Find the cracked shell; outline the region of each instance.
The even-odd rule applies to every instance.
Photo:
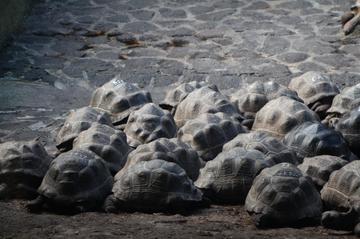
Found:
[[[152,103],[148,103],[150,104],[146,104],[139,109],[131,113],[129,117],[128,121],[125,127],[124,132],[126,133],[128,142],[130,146],[135,148],[142,144],[148,143],[157,139],[162,138],[171,138],[176,137],[177,128],[172,115],[169,112],[162,109],[158,106]]]

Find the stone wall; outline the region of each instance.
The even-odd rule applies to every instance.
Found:
[[[10,34],[19,29],[24,18],[24,17],[29,10],[33,0],[0,0],[0,49],[3,47]]]

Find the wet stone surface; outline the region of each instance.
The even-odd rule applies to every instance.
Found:
[[[206,80],[217,85],[223,90],[232,89],[260,80],[272,80],[286,85],[291,78],[310,70],[318,70],[328,73],[336,82],[340,88],[360,82],[360,29],[345,38],[340,29],[340,17],[351,4],[351,0],[275,0],[269,1],[253,0],[249,1],[241,0],[83,0],[45,0],[38,3],[26,20],[22,31],[14,36],[13,41],[0,52],[0,142],[12,139],[28,139],[39,136],[51,148],[50,141],[69,109],[81,107],[88,104],[92,91],[100,85],[117,76],[128,82],[136,83],[152,92],[155,102],[160,102],[170,84],[195,80]]]

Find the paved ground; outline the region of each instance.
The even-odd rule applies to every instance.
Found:
[[[12,139],[25,139],[40,135],[44,141],[48,142],[68,110],[88,104],[93,89],[117,76],[126,81],[137,83],[151,91],[155,100],[159,101],[170,84],[183,81],[204,80],[218,84],[222,90],[231,90],[254,81],[271,79],[285,84],[294,76],[310,70],[326,71],[341,87],[360,82],[360,30],[345,38],[340,30],[339,17],[349,7],[351,0],[269,0],[265,1],[249,0],[70,0],[48,0],[37,5],[26,21],[23,32],[17,35],[12,43],[0,55],[0,142]],[[16,212],[11,212],[15,215],[22,215]]]

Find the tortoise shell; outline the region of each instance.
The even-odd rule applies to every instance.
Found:
[[[205,196],[215,202],[222,203],[243,203],[255,177],[264,168],[271,166],[269,161],[265,160],[265,155],[259,151],[252,149],[248,150],[240,147],[236,147],[224,152],[222,152],[212,160],[206,163],[205,167],[201,169],[199,177],[194,185],[202,190]]]
[[[174,117],[176,124],[179,128],[181,127],[189,120],[197,118],[200,114],[207,113],[216,113],[221,112],[228,115],[233,117],[241,121],[242,119],[235,105],[230,102],[227,98],[218,91],[210,87],[206,86],[195,90],[189,94],[185,99],[178,104]]]
[[[329,125],[330,126],[335,126],[337,120],[343,116],[345,114],[350,112],[351,110],[360,106],[360,82],[359,84],[349,87],[344,88],[340,93],[334,97],[331,107],[326,112],[327,116],[324,121],[324,123]]]
[[[255,179],[245,201],[245,208],[253,216],[258,227],[287,226],[299,225],[321,216],[322,210],[322,203],[320,195],[311,179],[303,175],[297,167],[288,163],[281,163],[271,167],[263,169],[259,175]]]
[[[76,205],[78,206],[88,204],[101,205],[103,201],[111,192],[113,180],[109,170],[100,157],[91,151],[80,149],[74,149],[70,151],[62,154],[53,160],[38,190],[39,194],[45,197],[54,206],[68,208]]]
[[[125,127],[124,132],[126,133],[128,142],[130,146],[135,148],[142,144],[148,143],[155,140],[159,138],[171,138],[175,137],[177,132],[177,128],[173,116],[169,112],[162,109],[158,106],[152,103],[149,103],[144,105],[139,109],[131,113],[129,117],[128,121]]]
[[[125,165],[127,158],[128,154],[133,150],[127,143],[126,135],[122,131],[118,130],[106,125],[98,124],[93,124],[90,128],[80,133],[78,137],[74,140],[73,149],[84,149],[89,150],[97,154],[104,162],[108,167],[111,173],[114,175]]]
[[[285,162],[291,163],[297,165],[298,161],[296,154],[290,149],[286,146],[278,139],[272,136],[265,132],[255,131],[250,132],[237,135],[235,138],[223,145],[223,150],[224,152],[228,151],[236,147],[242,147],[248,150],[252,149],[257,150],[261,152],[265,155],[265,159],[269,161],[272,165],[280,163]]]
[[[327,75],[317,72],[311,71],[292,79],[289,84],[289,89],[296,91],[298,95],[310,109],[318,113],[322,119],[325,115],[326,111],[330,108],[334,97],[339,94],[339,90],[335,83],[331,81]]]
[[[206,82],[202,82],[193,81],[189,82],[183,83],[176,87],[169,90],[166,95],[165,98],[159,105],[162,108],[168,110],[173,114],[175,113],[176,108],[178,104],[188,96],[188,94],[199,88],[206,86],[207,84]],[[213,85],[211,87],[216,90],[217,90],[217,86]]]
[[[326,126],[318,122],[316,123],[310,122],[306,122],[294,129],[285,136],[283,142],[296,153],[300,162],[306,157],[311,157],[319,155],[331,155],[340,157],[348,161],[351,153],[344,138],[343,138],[341,134],[334,130],[326,127]]]
[[[267,132],[275,137],[282,137],[289,132],[294,128],[299,125],[307,121],[315,122],[319,120],[318,116],[305,105],[302,103],[294,100],[283,96],[276,99],[269,101],[256,115],[254,123],[252,129],[258,131],[262,131]]]
[[[129,154],[126,164],[122,170],[116,175],[118,176],[128,170],[128,168],[142,161],[148,161],[152,160],[159,159],[170,162],[176,163],[183,168],[186,172],[190,179],[196,180],[199,174],[200,167],[202,166],[202,162],[198,155],[196,151],[194,150],[188,145],[182,142],[178,138],[169,139],[165,138],[161,138],[153,141],[147,144],[141,145]]]
[[[317,156],[304,158],[304,160],[302,164],[298,165],[298,167],[302,172],[305,175],[310,177],[318,188],[321,189],[328,180],[330,175],[332,172],[341,168],[346,164],[349,162],[347,161],[342,159],[342,158],[334,156],[328,155],[321,155]]]
[[[321,197],[326,207],[331,209],[346,210],[350,209],[350,205],[355,205],[351,203],[356,203],[359,207],[359,202],[360,193],[359,189],[360,181],[360,161],[359,160],[348,163],[340,169],[336,171],[332,172],[327,183],[326,183],[321,191]]]
[[[200,157],[205,161],[211,160],[217,156],[222,150],[223,145],[235,137],[240,133],[243,133],[247,131],[238,121],[233,119],[222,113],[215,114],[202,114],[196,118],[188,121],[185,124],[178,132],[178,138],[182,141],[189,144],[193,148],[197,151]]]
[[[149,212],[182,210],[183,208],[187,208],[200,203],[202,200],[202,194],[200,190],[195,187],[192,181],[187,175],[183,168],[176,164],[162,160],[154,159],[156,160],[144,161],[140,162],[130,167],[120,176],[116,176],[116,180],[113,189],[113,197],[117,202],[116,204],[125,210],[136,210]]]
[[[263,82],[257,81],[250,85],[242,88],[233,93],[230,97],[230,101],[236,105],[241,113],[243,113],[244,117],[248,120],[254,120],[256,113],[269,101],[277,98],[281,96],[286,96],[295,100],[302,102],[302,100],[297,96],[296,92],[293,91],[284,86],[273,81]],[[250,124],[249,127],[250,129],[252,124]]]
[[[352,152],[358,157],[360,157],[360,107],[358,108],[353,110],[349,113],[345,114],[338,122],[335,127],[335,130],[341,133],[345,139],[349,146]]]
[[[52,160],[51,158],[40,143],[34,140],[35,141],[11,141],[0,144],[0,199],[21,198],[31,199],[37,196],[37,189],[40,185],[42,180],[46,173]]]
[[[93,94],[91,99],[90,106],[100,108],[110,113],[114,125],[121,125],[126,124],[129,115],[133,111],[139,108],[143,105],[147,103],[151,103],[152,99],[150,93],[146,91],[141,90],[137,85],[128,83],[116,78],[96,89]]]
[[[85,107],[75,110],[71,110],[63,125],[57,135],[56,140],[56,144],[57,148],[61,151],[69,151],[72,147],[73,141],[79,134],[81,132],[90,128],[92,123],[106,124],[107,125],[112,126],[111,120],[109,116],[106,112],[101,111],[91,107]]]

